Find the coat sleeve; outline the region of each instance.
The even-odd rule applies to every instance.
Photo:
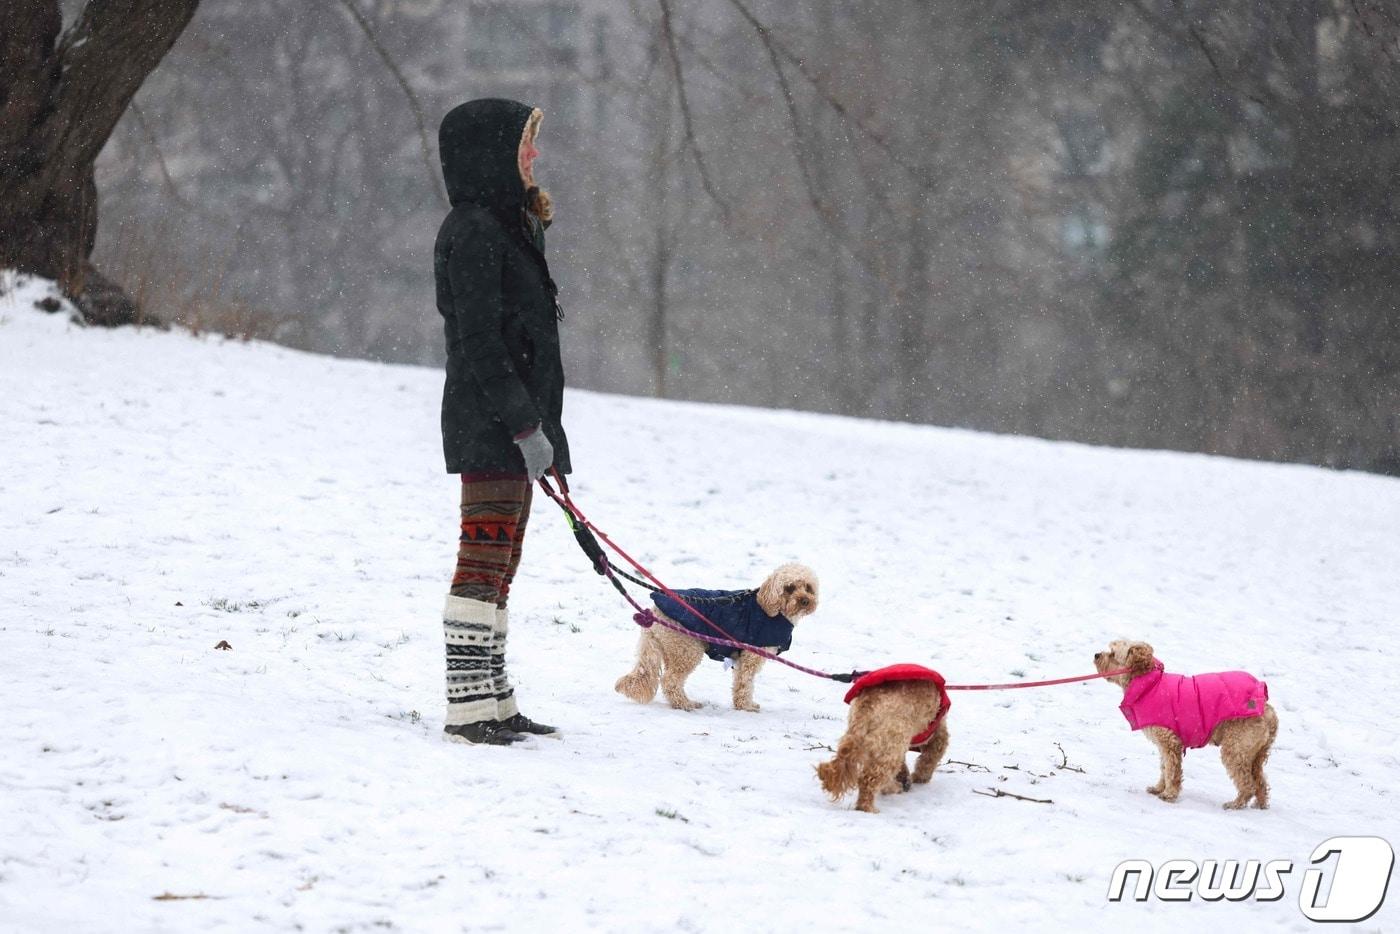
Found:
[[[491,217],[468,217],[452,243],[447,262],[449,282],[452,292],[452,312],[456,320],[457,353],[482,390],[494,412],[513,435],[540,424],[541,418],[514,366],[503,338],[505,312],[502,291],[502,279],[505,243],[497,223]]]

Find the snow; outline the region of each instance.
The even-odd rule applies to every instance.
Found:
[[[758,715],[728,708],[728,675],[706,662],[688,689],[710,705],[693,714],[630,703],[611,689],[632,661],[636,630],[616,593],[587,569],[555,506],[538,498],[512,605],[511,667],[526,714],[564,727],[567,739],[502,750],[441,743],[441,609],[455,546],[456,480],[440,470],[438,371],[313,356],[274,346],[151,330],[89,331],[31,307],[49,286],[14,282],[0,304],[0,740],[0,928],[19,931],[400,930],[868,930],[876,925],[989,929],[1308,929],[1296,899],[1312,848],[1332,835],[1375,834],[1398,841],[1395,623],[1400,619],[1400,482],[1383,477],[1161,452],[1133,452],[835,417],[569,393],[577,501],[596,523],[674,586],[749,587],[784,560],[803,560],[821,574],[824,604],[798,628],[791,658],[832,671],[909,661],[935,666],[957,684],[1081,675],[1110,637],[1146,638],[1174,672],[1244,668],[1267,680],[1282,725],[1271,763],[1272,809],[1223,812],[1233,790],[1214,750],[1188,753],[1182,801],[1170,806],[1147,795],[1157,754],[1118,714],[1119,690],[1100,682],[1021,691],[955,694],[949,762],[928,786],[881,800],[878,816],[825,800],[812,771],[844,729],[843,687],[770,664],[757,680]],[[1107,902],[1112,868],[1126,859],[1292,859],[1285,898],[1268,904]],[[1400,916],[1390,903],[1366,924],[1393,927]],[[993,788],[1054,803],[977,795]]]

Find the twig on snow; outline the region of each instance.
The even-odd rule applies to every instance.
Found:
[[[1061,762],[1056,768],[1063,770],[1073,771],[1082,774],[1086,773],[1083,768],[1068,764],[1067,755],[1060,743],[1056,742],[1054,744],[1061,754]]]
[[[1004,791],[1000,789],[989,789],[985,791],[974,789],[972,793],[995,798],[1012,798],[1018,800],[1036,803],[1053,804],[1053,800],[1049,799],[1040,799],[1023,796],[1013,793]]]

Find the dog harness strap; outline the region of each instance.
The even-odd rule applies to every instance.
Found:
[[[925,730],[911,739],[910,744],[911,751],[919,751],[931,739],[947,713],[950,703],[941,703],[939,711],[934,720],[930,722]],[[947,699],[946,693],[942,698]]]

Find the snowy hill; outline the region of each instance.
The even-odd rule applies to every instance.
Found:
[[[929,786],[882,800],[873,817],[825,800],[812,772],[844,730],[843,687],[770,664],[757,680],[758,715],[728,708],[728,675],[709,662],[690,681],[690,694],[711,704],[695,714],[630,703],[611,690],[632,661],[636,630],[617,595],[587,569],[555,506],[537,498],[521,576],[513,592],[512,668],[524,712],[565,728],[567,740],[499,750],[441,743],[441,610],[455,547],[457,483],[442,471],[437,430],[440,372],[310,356],[275,346],[151,331],[81,329],[31,308],[44,286],[34,282],[0,299],[0,743],[0,928],[19,931],[373,930],[846,930],[895,929],[1052,930],[1309,929],[1296,898],[1313,847],[1333,835],[1376,834],[1400,844],[1400,728],[1390,708],[1400,656],[1400,482],[1380,477],[1167,453],[1130,452],[821,416],[574,394],[566,402],[580,507],[673,586],[749,587],[782,560],[803,560],[821,574],[825,603],[798,631],[790,658],[833,671],[909,660],[935,666],[956,683],[1082,675],[1110,637],[1143,637],[1176,672],[1245,668],[1267,680],[1282,726],[1271,762],[1272,810],[1221,811],[1234,792],[1214,750],[1188,752],[1182,801],[1165,805],[1142,791],[1156,777],[1156,751],[1122,721],[1118,690],[1102,683],[953,696],[950,757]],[[1291,859],[1286,896],[1272,903],[1108,902],[1111,871],[1127,859]],[[1395,893],[1367,926],[1393,928],[1400,919]],[[978,795],[993,788],[1052,803]]]

